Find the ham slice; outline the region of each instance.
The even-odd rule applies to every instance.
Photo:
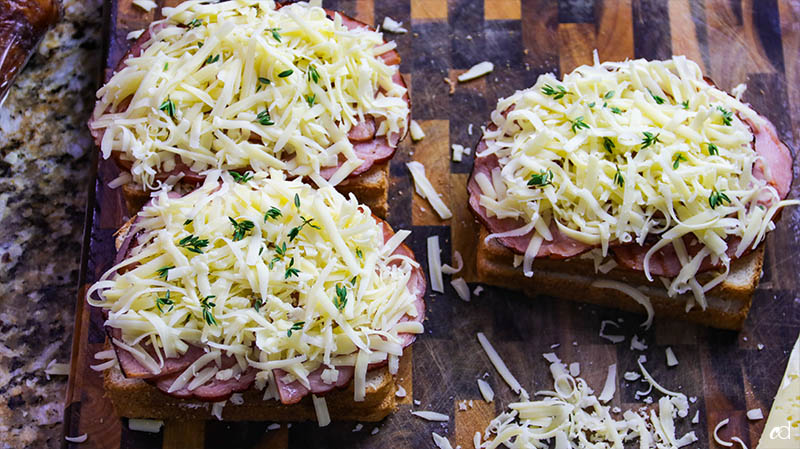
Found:
[[[775,188],[781,198],[785,198],[789,191],[793,178],[791,153],[786,145],[781,142],[772,123],[765,119],[765,124],[759,128],[754,123],[747,121],[755,137],[754,148],[761,158],[755,165],[754,176],[765,181]],[[481,190],[474,178],[479,172],[491,177],[491,171],[500,164],[495,154],[476,158],[471,176],[468,183],[469,205],[473,213],[491,233],[499,233],[517,229],[525,225],[525,221],[517,219],[489,217],[484,207],[480,205]],[[560,233],[556,227],[551,225],[550,229],[553,234],[553,241],[543,243],[536,257],[547,257],[553,259],[561,259],[576,256],[593,247],[572,239]],[[611,245],[611,251],[619,266],[636,271],[643,271],[644,257],[654,243],[648,243],[640,246],[634,242],[620,245]],[[649,267],[651,275],[671,277],[677,276],[682,266],[672,245],[668,245],[651,256]],[[497,238],[506,248],[523,255],[533,235],[533,231],[521,236]],[[685,237],[684,242],[690,256],[696,255],[701,249],[695,238]],[[728,237],[727,255],[733,260],[739,244],[740,238]],[[719,261],[714,263],[707,257],[702,263],[698,272],[708,271],[722,266]],[[488,147],[482,140],[476,150],[476,155]],[[743,254],[747,254],[751,249],[747,249]]]
[[[173,383],[180,375],[182,371],[169,375],[164,375],[151,380],[159,390],[165,393],[178,398],[193,398],[209,402],[218,402],[228,399],[233,393],[246,390],[253,384],[257,373],[256,369],[248,367],[244,372],[225,380],[220,380],[215,377],[193,390],[188,390],[188,383],[180,389],[169,393],[168,392]],[[222,356],[220,370],[230,369],[237,364],[235,357],[226,356]]]
[[[391,133],[387,136],[375,137],[376,123],[373,117],[367,116],[364,122],[356,124],[348,133],[348,139],[353,143],[356,154],[362,161],[361,165],[348,175],[348,179],[357,176],[369,170],[373,165],[382,163],[388,160],[393,156],[397,146],[407,132],[407,127],[399,133]],[[169,171],[157,173],[155,177],[156,181],[164,181],[173,176],[180,175],[183,183],[191,185],[198,185],[204,181],[205,176],[195,171],[179,158],[175,158],[175,168]],[[128,51],[121,59],[115,71],[123,70],[127,58],[141,55],[152,35],[158,32],[160,28],[154,27],[153,32],[148,28],[131,46]],[[112,158],[120,169],[130,172],[134,163],[126,155],[118,151],[112,151]],[[399,53],[394,49],[378,55],[387,65],[394,65],[399,67],[401,60]],[[349,29],[372,28],[366,24],[341,13],[336,12],[342,17],[342,24]],[[93,118],[89,119],[89,128],[97,146],[101,145],[104,129],[92,129]],[[323,168],[320,173],[323,178],[330,179],[344,161],[340,160],[337,166]],[[406,83],[398,71],[393,77],[393,81],[407,90]],[[121,110],[126,108],[131,100],[127,99],[120,102],[116,109]],[[335,11],[326,9],[327,16],[332,19]],[[105,82],[108,82],[114,72],[108,71]],[[241,173],[247,171],[250,167],[246,167],[235,170]],[[411,103],[407,92],[403,97],[406,102]],[[410,112],[405,122],[410,123]],[[283,5],[277,4],[275,8],[279,9]]]
[[[225,400],[233,393],[245,390],[251,386],[258,371],[249,367],[239,376],[224,380],[213,378],[203,385],[193,390],[188,390],[188,384],[179,390],[169,393],[169,389],[180,374],[195,361],[206,353],[199,347],[190,345],[188,350],[178,358],[165,359],[160,373],[153,373],[136,360],[128,351],[114,346],[123,373],[126,377],[146,379],[166,394],[180,398],[191,398],[213,402]],[[335,388],[342,388],[348,385],[353,376],[354,367],[338,366],[339,376],[334,384],[327,384],[320,378],[325,367],[321,366],[309,375],[309,390],[298,381],[287,383],[281,380],[287,373],[279,368],[273,371],[277,387],[282,403],[291,404],[298,402],[310,392],[316,394],[323,394]],[[420,267],[414,267],[407,285],[416,296],[417,317],[406,315],[399,320],[403,322],[414,320],[421,323],[424,319],[425,313],[424,293],[426,286],[425,276]],[[117,264],[128,255],[139,233],[128,235],[118,249]],[[395,233],[385,221],[373,216],[376,221],[382,225],[384,242],[388,241]],[[393,253],[414,259],[414,254],[407,245],[401,244]],[[221,359],[221,370],[233,367],[237,359],[224,355]],[[402,347],[410,345],[416,338],[415,334],[400,333]],[[121,329],[106,327],[109,337],[121,340]],[[158,360],[150,343],[142,345],[151,357]],[[388,362],[385,361],[368,365],[370,370],[384,366]],[[399,260],[393,264],[401,264]]]
[[[491,178],[491,173],[494,168],[499,167],[499,161],[495,155],[476,158],[472,174],[468,182],[469,206],[473,213],[491,233],[502,233],[523,227],[526,223],[520,219],[490,217],[485,209],[480,203],[481,190],[474,177],[480,172]],[[555,225],[551,223],[550,230],[554,239],[542,243],[536,257],[548,257],[554,259],[562,259],[572,257],[587,251],[593,247],[568,237],[561,233]],[[533,235],[533,230],[524,235],[513,237],[501,237],[497,238],[500,243],[518,254],[524,254]],[[481,142],[476,151],[477,154],[485,149],[485,143]]]

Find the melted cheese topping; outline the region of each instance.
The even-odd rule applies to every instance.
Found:
[[[399,70],[377,56],[394,49],[395,43],[384,43],[381,33],[364,28],[349,30],[338,13],[331,21],[322,8],[303,3],[293,4],[276,10],[273,1],[237,0],[213,4],[187,0],[174,8],[163,8],[164,19],[150,25],[151,36],[140,56],[127,58],[124,68],[118,72],[98,92],[92,127],[104,132],[100,150],[107,159],[114,151],[133,164],[131,171],[137,183],[154,188],[156,173],[171,171],[180,161],[197,172],[210,168],[236,169],[250,167],[259,172],[275,167],[296,175],[319,174],[323,167],[335,167],[340,160],[346,161],[330,180],[335,185],[361,164],[347,135],[352,128],[371,116],[377,123],[376,136],[401,135],[407,127],[408,104],[403,98],[407,90],[391,80]]]
[[[140,213],[130,232],[138,235],[126,259],[109,270],[88,292],[89,302],[108,311],[107,325],[122,330],[122,341],[116,342],[135,354],[145,354],[139,342],[150,342],[159,350],[158,358],[177,357],[193,345],[209,350],[185,374],[184,385],[207,364],[223,355],[235,356],[242,371],[249,366],[267,373],[277,367],[290,373],[286,381],[298,380],[308,388],[308,374],[322,366],[335,374],[338,366],[356,366],[355,379],[366,377],[367,365],[401,355],[403,346],[399,333],[422,333],[420,322],[400,322],[405,316],[417,317],[417,294],[408,285],[417,262],[403,255],[393,253],[403,240],[395,237],[384,243],[383,227],[353,198],[347,199],[331,187],[315,190],[299,181],[286,181],[280,171],[257,175],[246,183],[236,183],[227,175],[213,170],[202,187],[182,197],[171,199],[165,191]],[[364,382],[355,394],[364,396]],[[101,299],[92,299],[95,292]]]
[[[754,136],[745,119],[759,126],[764,121],[748,106],[706,82],[698,66],[681,55],[665,61],[639,60],[600,64],[595,55],[595,65],[579,67],[560,81],[551,75],[541,75],[534,86],[500,100],[491,117],[493,126],[483,132],[487,147],[479,156],[496,155],[502,168],[478,179],[482,192],[480,201],[491,217],[521,219],[525,224],[515,235],[523,235],[533,230],[532,246],[538,250],[539,240],[550,241],[552,221],[565,236],[586,244],[599,246],[604,257],[610,244],[635,242],[641,245],[651,235],[660,239],[645,256],[644,272],[651,281],[649,259],[656,250],[673,243],[685,269],[669,284],[670,296],[691,290],[704,308],[704,292],[725,280],[731,259],[726,253],[731,237],[740,238],[737,256],[749,247],[755,247],[773,226],[770,219],[779,208],[795,202],[781,201],[775,189],[754,176],[754,163],[759,159],[752,146]],[[722,261],[724,274],[702,286],[694,279],[702,260]],[[704,247],[696,257],[689,255],[681,239],[691,233]],[[525,259],[536,257],[528,251]]]

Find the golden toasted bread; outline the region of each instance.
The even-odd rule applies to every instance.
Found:
[[[542,295],[640,312],[645,309],[632,298],[619,290],[591,286],[597,280],[614,280],[633,286],[649,297],[657,316],[684,319],[711,327],[737,330],[741,329],[751,306],[753,295],[761,273],[764,256],[763,245],[732,263],[729,275],[725,281],[705,294],[709,305],[704,311],[696,304],[687,314],[685,310],[687,302],[693,298],[691,292],[670,298],[662,283],[657,279],[650,283],[642,272],[616,268],[605,274],[595,272],[593,260],[579,256],[564,260],[536,259],[533,264],[534,276],[525,277],[521,267],[513,268],[514,253],[493,239],[484,243],[487,232],[482,226],[477,253],[477,273],[479,281],[491,285],[522,291],[530,297]],[[708,273],[698,276],[698,281],[702,282],[712,275]]]

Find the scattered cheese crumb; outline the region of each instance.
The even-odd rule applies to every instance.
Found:
[[[608,370],[607,377],[605,382],[604,387],[598,399],[603,403],[607,402],[612,399],[615,393],[616,389],[616,378],[617,364],[612,364],[608,366]]]
[[[746,415],[749,420],[760,420],[764,418],[764,416],[761,409],[759,408],[755,408],[757,409],[752,409],[747,411]]]
[[[273,423],[268,426],[266,430],[268,431],[272,431],[277,430],[281,428],[281,424],[277,423]]]
[[[86,442],[88,438],[88,434],[81,434],[83,435],[75,436],[76,437],[65,436],[65,440],[68,442],[75,443],[82,443]]]
[[[363,428],[363,424],[359,423],[358,422],[352,431],[353,432],[360,432]]]
[[[695,396],[691,396],[689,399],[691,403],[695,403],[697,401],[697,397]]]
[[[451,145],[452,151],[452,160],[455,162],[461,162],[462,160],[462,156],[464,151],[464,147],[462,145],[456,144]]]
[[[432,437],[434,442],[439,449],[452,449],[452,447],[448,440],[434,432],[432,432]]]
[[[244,403],[244,399],[242,394],[240,393],[234,393],[230,398],[231,403],[235,405],[241,405]]]
[[[524,391],[518,381],[509,370],[494,348],[482,332],[478,332],[477,335],[479,342],[497,371],[515,393],[519,394]]]
[[[375,427],[371,432],[371,435],[376,435],[380,431],[379,427]]]
[[[411,411],[412,416],[413,415],[429,421],[445,422],[449,422],[449,416],[441,413],[430,411]]]
[[[412,175],[413,182],[414,182],[417,194],[426,199],[442,219],[448,219],[452,217],[452,213],[444,203],[427,177],[424,166],[420,163],[416,161],[412,161],[405,164]]]
[[[570,363],[569,370],[571,376],[576,377],[580,375],[580,363],[576,362]]]
[[[414,399],[416,400],[413,400],[414,405],[419,406],[421,403],[421,401]]]
[[[555,343],[550,346],[550,349],[555,349],[561,346],[560,345],[559,343]]]
[[[605,334],[605,329],[606,325],[610,324],[619,327],[619,326],[616,322],[608,320],[601,321],[601,326],[599,334],[600,337],[608,340],[616,344],[621,342],[625,340],[625,337],[621,335],[611,335]]]
[[[466,411],[467,409],[466,401],[461,401],[458,403],[458,407],[460,411]]]
[[[628,381],[631,382],[638,380],[641,376],[639,373],[629,371],[624,373],[623,378]]]
[[[494,397],[494,393],[490,385],[485,381],[479,378],[477,381],[480,392],[487,403],[491,403]]]
[[[478,285],[473,291],[473,295],[478,296],[481,294],[484,289],[482,286]]]
[[[423,130],[416,120],[412,120],[410,126],[409,132],[411,137],[414,142],[420,141],[426,136]]]
[[[458,82],[464,82],[468,81],[484,76],[493,71],[494,67],[492,63],[487,61],[483,61],[475,65],[469,69],[465,72],[458,76]]]
[[[729,419],[727,418],[718,423],[715,427],[713,433],[713,437],[716,442],[721,445],[727,447],[732,447],[733,443],[729,441],[724,441],[719,437],[718,433],[721,428],[725,426],[729,423]]]
[[[160,420],[144,419],[136,419],[132,418],[128,420],[128,426],[130,430],[137,431],[152,433],[156,433],[160,432],[162,425],[163,427],[164,422]],[[224,402],[221,403],[224,405]]]
[[[758,344],[757,345],[757,349],[760,351],[764,349],[764,345],[760,343]]]
[[[444,289],[441,266],[441,260],[438,236],[434,235],[427,238],[427,252],[429,269],[429,273],[431,281],[431,289],[436,292],[443,293]]]
[[[473,124],[469,123],[467,131],[469,136],[472,136],[473,132]]]
[[[397,387],[396,396],[401,398],[406,397],[407,393],[403,386],[398,385]]]
[[[126,35],[126,39],[131,40],[135,40],[139,38],[143,34],[145,30],[143,29],[138,29],[140,30],[135,30],[130,32]]]
[[[153,9],[157,7],[157,5],[154,1],[150,0],[133,0],[132,3],[136,6],[137,6],[146,12],[149,12],[153,10]]]
[[[671,347],[667,347],[665,351],[666,353],[666,360],[667,366],[672,367],[677,366],[679,363]]]
[[[464,265],[463,259],[460,252],[456,250],[453,255],[454,260],[456,265],[457,266],[453,267],[447,264],[442,264],[442,272],[449,275],[456,274],[462,270]]]
[[[449,95],[453,95],[455,92],[455,83],[449,78],[444,76],[443,81],[449,85]]]
[[[390,17],[386,16],[383,21],[382,25],[382,29],[396,34],[404,34],[408,32],[408,30],[402,27],[403,23],[396,21]]]
[[[48,364],[44,371],[47,375],[61,376],[65,376],[69,375],[69,368],[70,370],[69,364],[63,363],[56,363],[55,359],[53,359]]]
[[[635,334],[632,338],[630,346],[631,350],[637,350],[642,351],[647,350],[648,347],[643,339],[638,339],[640,338],[636,335]]]
[[[455,290],[460,298],[461,299],[466,302],[470,302],[470,293],[469,286],[463,278],[452,279],[450,283]]]
[[[691,421],[692,424],[698,424],[699,422],[699,410],[697,410],[694,416]]]

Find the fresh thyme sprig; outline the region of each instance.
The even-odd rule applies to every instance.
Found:
[[[665,99],[661,97],[656,95],[648,88],[647,89],[648,93],[649,93],[656,103],[660,105],[665,103]]]
[[[317,229],[321,229],[319,226],[312,223],[314,219],[312,218],[308,219],[301,215],[300,217],[303,221],[300,225],[291,229],[288,234],[289,240],[290,242],[294,240],[299,234],[302,229],[307,225],[312,228]]]
[[[543,170],[538,173],[532,174],[530,178],[527,183],[528,186],[543,187],[551,184],[554,176],[551,170],[549,169],[546,171]]]
[[[185,248],[189,251],[200,254],[204,253],[203,252],[202,248],[207,247],[209,243],[209,239],[201,239],[197,236],[190,234],[189,236],[185,237],[178,242],[178,246]]]
[[[265,222],[269,219],[275,219],[282,216],[282,214],[281,210],[275,207],[272,207],[265,213],[264,218],[264,222]]]
[[[621,187],[624,187],[625,181],[621,172],[617,164],[616,169],[616,171],[613,180],[613,182]]]
[[[314,94],[312,95],[306,95],[305,98],[310,108],[311,107],[315,104],[314,103],[316,98],[316,95]]]
[[[157,297],[156,302],[156,306],[162,314],[164,313],[163,306],[170,306],[167,312],[171,311],[174,307],[174,301],[170,299],[170,292],[171,291],[167,290],[164,297]]]
[[[555,88],[546,83],[541,90],[544,95],[551,96],[556,100],[560,99],[567,95],[573,95],[572,93],[566,90],[564,86],[560,85]]]
[[[159,107],[159,110],[166,112],[171,118],[175,118],[175,105],[173,101],[168,97]]]
[[[335,306],[340,312],[345,308],[347,301],[347,292],[346,287],[337,284],[335,288],[336,292],[336,297],[332,300]]]
[[[678,169],[680,162],[684,161],[688,161],[688,159],[681,153],[677,153],[675,157],[675,159],[673,163],[673,169]]]
[[[281,41],[281,35],[279,34],[280,28],[271,28],[267,30],[270,31],[273,37],[276,41],[280,43]]]
[[[205,62],[206,65],[218,62],[220,58],[220,55],[218,54],[216,55],[209,55]]]
[[[167,279],[169,270],[175,268],[175,266],[166,266],[159,268],[156,272],[159,278],[164,277],[162,278]]]
[[[265,109],[257,114],[257,119],[260,124],[265,126],[274,125],[274,123],[271,119],[269,112]]]
[[[254,301],[253,306],[256,312],[259,313],[260,313],[260,307],[264,305],[265,303],[265,301],[261,298],[255,298]]]
[[[292,69],[288,69],[278,74],[278,77],[283,78],[285,78],[293,74],[293,70]]]
[[[242,220],[241,222],[237,222],[236,220],[229,216],[229,219],[234,228],[233,241],[238,241],[243,239],[247,233],[251,231],[255,226],[253,222],[249,220]]]
[[[188,28],[191,29],[201,26],[203,23],[200,19],[196,18],[195,18],[187,24]]]
[[[303,321],[298,321],[300,322],[295,322],[287,331],[287,336],[290,337],[292,336],[292,332],[294,331],[301,330],[303,326],[306,323]]]
[[[612,113],[617,114],[622,114],[623,111],[617,107],[611,107],[610,110]]]
[[[271,81],[267,78],[262,77],[258,77],[258,82],[256,92],[258,92],[265,86],[271,84]]]
[[[297,277],[299,274],[299,269],[295,268],[294,265],[294,258],[292,257],[288,266],[286,269],[284,279],[288,279],[288,278],[293,276]]]
[[[610,99],[614,96],[615,92],[616,91],[613,90],[609,91],[602,97],[606,100]]]
[[[229,173],[233,178],[235,182],[240,183],[245,183],[254,178],[252,173],[248,171],[243,174],[241,174],[235,171],[229,171]]]
[[[609,153],[613,153],[615,146],[614,142],[609,138],[607,137],[603,137],[603,146],[605,150]]]
[[[681,107],[682,105],[683,109],[688,110],[689,106],[689,102],[688,100],[684,100],[686,101],[681,102]]]
[[[589,125],[583,121],[584,117],[583,116],[579,116],[574,120],[569,120],[571,124],[571,130],[576,134],[579,129],[589,129],[591,125]]]
[[[271,271],[274,267],[274,263],[279,261],[283,259],[286,254],[286,244],[285,242],[281,244],[283,245],[276,245],[275,251],[277,255],[273,257],[269,264],[269,268]]]
[[[658,133],[654,135],[652,133],[645,131],[644,133],[643,131],[644,138],[641,143],[642,145],[641,149],[644,149],[656,143],[661,143],[661,142],[658,137],[659,137],[660,133]]]
[[[320,76],[315,66],[313,65],[309,65],[308,70],[308,77],[309,81],[313,81],[314,83],[318,83]]]
[[[707,144],[709,156],[718,156],[719,152],[718,148],[714,143],[708,142]]]
[[[717,191],[715,187],[707,200],[711,208],[714,209],[718,206],[723,205],[723,202],[731,203],[731,201],[727,195],[722,191]]]
[[[209,300],[215,298],[215,295],[210,295],[201,300],[202,311],[204,320],[210,325],[218,325],[211,309],[217,305]]]
[[[720,106],[717,106],[717,110],[721,113],[723,125],[727,126],[731,126],[732,124],[733,113],[732,112],[727,110]]]

